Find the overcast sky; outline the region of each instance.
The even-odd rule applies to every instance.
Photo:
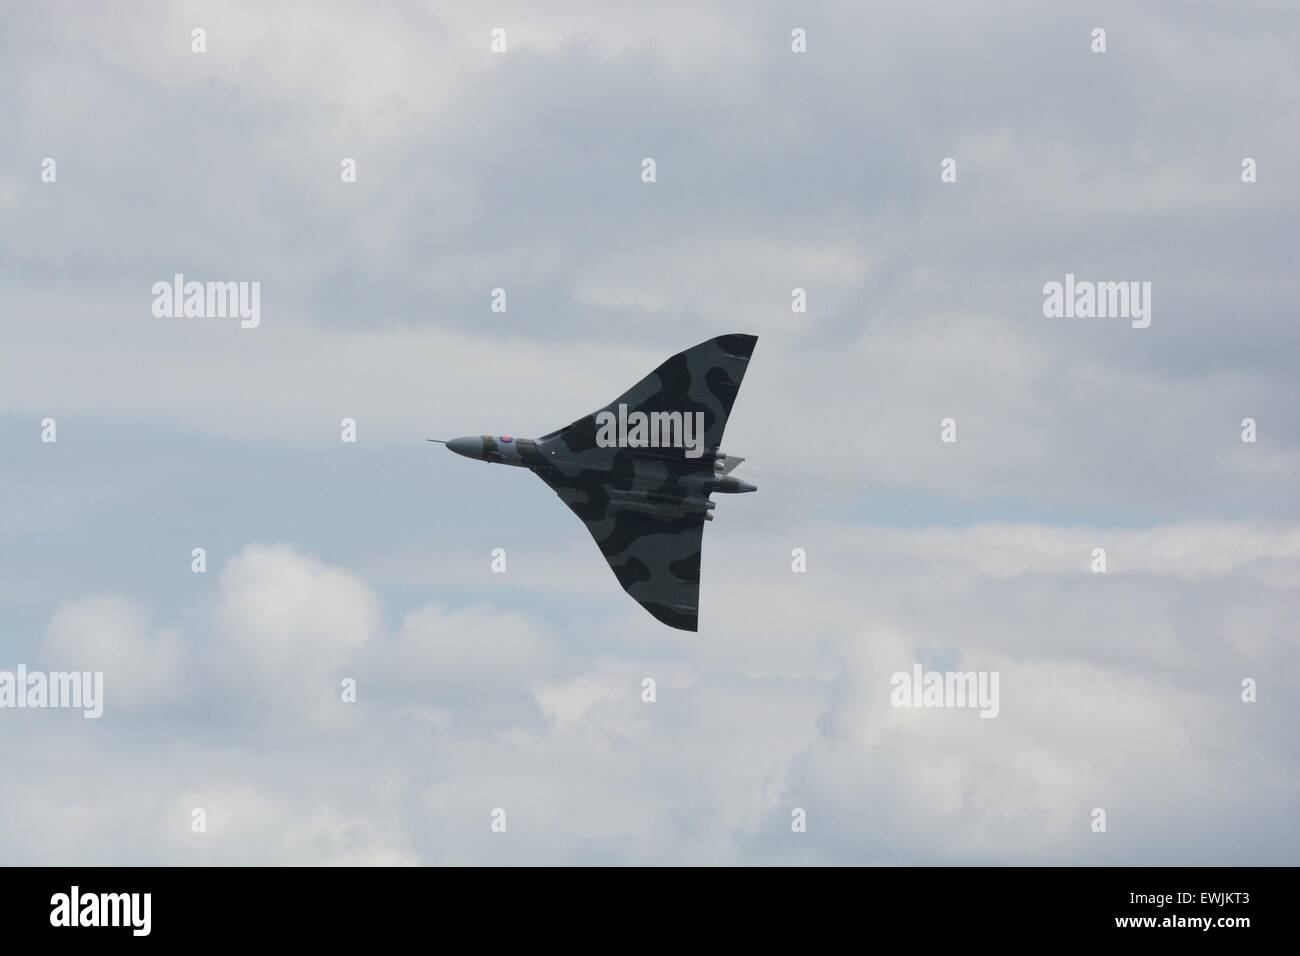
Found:
[[[1151,863],[1297,864],[1300,809],[1300,335],[1299,10],[1291,3],[724,3],[35,3],[0,2],[0,669],[103,670],[105,715],[0,709],[0,863]],[[721,500],[705,533],[699,634],[666,629],[623,594],[580,522],[531,474],[459,459],[423,439],[482,433],[541,435],[605,404],[673,352],[732,331],[760,336],[723,445],[760,492]],[[891,674],[923,668],[999,673],[1000,714],[891,707]],[[154,282],[186,279],[261,282],[261,323],[152,315]],[[1151,323],[1044,317],[1044,283],[1085,280],[1151,282]],[[491,573],[492,548],[507,549],[507,573]],[[194,547],[207,549],[207,574],[190,572]],[[340,441],[341,419],[356,419],[357,443]],[[490,311],[492,289],[507,289],[507,312]],[[339,700],[344,678],[357,680],[357,703]]]

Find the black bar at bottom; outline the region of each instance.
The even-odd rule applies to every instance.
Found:
[[[437,947],[518,940],[536,948],[587,939],[607,945],[670,944],[709,939],[801,945],[832,933],[865,943],[901,932],[919,942],[1098,938],[1185,942],[1198,937],[1222,944],[1282,931],[1289,921],[1294,868],[916,868],[584,869],[9,868],[0,871],[0,921],[7,941],[72,939],[78,944],[200,941],[206,945],[279,940],[335,944],[413,938]]]

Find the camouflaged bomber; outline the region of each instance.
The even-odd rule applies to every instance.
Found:
[[[723,433],[758,337],[751,334],[721,335],[671,357],[611,404],[537,440],[483,435],[446,441],[447,448],[466,457],[528,468],[540,477],[585,524],[624,590],[661,622],[678,629],[696,631],[703,527],[715,507],[710,494],[752,492],[756,487],[729,475],[743,459],[720,452]]]

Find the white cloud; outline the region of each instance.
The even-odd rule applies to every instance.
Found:
[[[287,546],[249,545],[221,571],[216,626],[219,638],[249,676],[278,683],[288,675],[335,669],[382,627],[381,611],[372,589],[343,569],[328,566]]]
[[[190,675],[183,668],[181,636],[173,627],[154,628],[145,609],[136,602],[121,596],[109,594],[81,598],[65,603],[54,613],[37,655],[46,669],[104,673],[104,707],[106,711],[121,709],[138,712],[179,702],[193,685]]]
[[[1098,576],[1058,559],[1075,549],[1080,531],[1009,525],[950,531],[824,528],[807,536],[811,569],[802,576],[755,559],[756,542],[738,542],[751,557],[719,568],[708,586],[709,617],[703,632],[676,644],[652,627],[635,641],[562,639],[524,614],[482,604],[450,609],[431,604],[407,614],[390,635],[372,586],[349,572],[281,545],[248,546],[222,569],[217,600],[186,613],[191,632],[152,628],[143,609],[120,597],[73,601],[51,621],[48,646],[89,661],[113,657],[139,698],[98,737],[63,723],[42,723],[47,757],[32,770],[63,794],[50,807],[30,805],[17,781],[5,784],[29,820],[80,819],[75,838],[51,850],[57,858],[121,854],[126,836],[97,837],[94,822],[119,817],[135,786],[156,791],[130,837],[133,858],[152,861],[459,862],[636,861],[1015,862],[1280,860],[1295,847],[1271,835],[1293,797],[1286,757],[1296,706],[1285,690],[1300,672],[1296,643],[1283,638],[1296,611],[1294,591],[1270,586],[1249,555],[1292,575],[1300,564],[1291,529],[1164,527],[1141,532],[1100,532],[1113,542],[1153,545],[1140,574]],[[890,676],[916,662],[938,669],[998,671],[1000,714],[892,708]],[[206,703],[205,726],[237,731],[234,740],[184,734],[167,754],[139,746],[176,701],[143,693],[165,643],[168,679],[191,684]],[[50,763],[58,752],[80,764],[128,767],[107,798],[84,792]],[[359,702],[344,705],[323,675],[345,663],[359,676]],[[497,805],[509,810],[512,842],[492,841],[487,812]],[[211,832],[191,841],[187,806],[207,808]],[[1110,815],[1110,833],[1092,834],[1089,813],[1099,805]],[[809,812],[807,839],[788,831],[794,806]],[[1261,702],[1241,703],[1240,679],[1259,678]],[[39,840],[17,843],[20,859],[42,859]],[[641,701],[641,678],[657,679],[657,702]],[[292,773],[274,756],[292,742]],[[1214,826],[1226,835],[1198,843],[1197,835]]]

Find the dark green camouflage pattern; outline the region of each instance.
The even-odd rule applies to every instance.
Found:
[[[722,335],[671,357],[611,404],[539,439],[458,438],[448,446],[471,457],[526,467],[538,475],[585,524],[624,590],[661,622],[682,630],[697,631],[703,525],[712,515],[711,494],[753,491],[757,489],[726,474],[739,462],[721,453],[719,446],[757,338],[746,334]],[[602,411],[617,415],[621,403],[627,412],[703,414],[703,454],[689,458],[682,447],[602,447],[598,442],[598,417]]]

